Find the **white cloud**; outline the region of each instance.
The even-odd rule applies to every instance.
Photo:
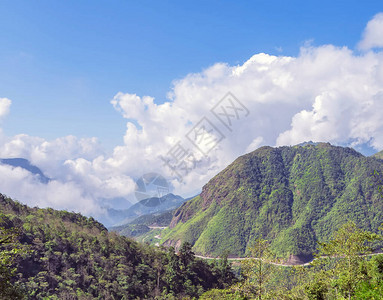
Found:
[[[373,48],[382,48],[383,46],[383,13],[378,13],[368,23],[363,34],[363,38],[358,45],[358,48],[362,50],[369,50]]]
[[[0,157],[20,157],[28,159],[31,163],[35,164],[44,169],[48,176],[59,178],[63,177],[62,168],[63,162],[69,159],[81,157],[87,159],[92,159],[103,154],[103,152],[96,138],[85,138],[79,139],[73,136],[62,137],[51,141],[47,141],[42,138],[30,136],[25,134],[20,134],[5,140],[0,147]]]
[[[22,168],[16,168],[5,165],[0,165],[0,186],[1,192],[33,207],[35,206],[42,207],[52,207],[58,209],[63,209],[71,211],[80,211],[85,214],[97,216],[103,213],[102,209],[97,204],[94,199],[86,195],[81,186],[73,182],[65,182],[65,183],[54,180],[46,184],[41,183],[38,179]]]
[[[0,120],[9,113],[9,111],[11,104],[11,100],[10,100],[7,98],[0,98]]]
[[[211,178],[237,157],[262,145],[291,145],[310,140],[357,146],[365,143],[377,150],[383,150],[383,119],[381,115],[383,108],[383,53],[369,51],[360,55],[345,47],[326,45],[314,47],[307,43],[296,57],[275,56],[262,53],[254,55],[242,65],[234,66],[218,63],[198,73],[190,74],[174,82],[167,101],[159,105],[152,97],[126,93],[117,93],[110,103],[127,121],[124,143],[115,147],[112,155],[105,155],[95,138],[81,139],[71,136],[50,141],[21,134],[8,139],[0,145],[0,157],[23,157],[30,160],[57,181],[45,187],[28,177],[25,184],[14,193],[22,200],[60,208],[66,206],[84,212],[99,211],[99,200],[120,197],[134,200],[134,181],[145,173],[158,172],[170,180],[176,194],[192,195]],[[225,138],[205,156],[185,137],[204,116],[215,126],[214,133],[219,135],[218,130]],[[210,111],[230,91],[249,111],[248,116],[240,115],[238,119],[232,118],[233,125],[230,131]],[[185,164],[178,167],[177,171],[183,173],[182,166],[191,170],[184,174],[182,183],[160,157],[171,158],[171,151],[178,142],[187,151]],[[5,190],[12,196],[11,192],[26,175],[19,177],[13,172],[0,186],[0,190]],[[361,44],[368,45],[367,40],[372,25],[367,25],[365,37]],[[71,193],[69,199],[56,195],[55,191]],[[34,187],[40,200],[32,199]],[[172,153],[180,158],[182,152]],[[75,198],[82,199],[77,204]],[[226,111],[235,112],[226,107]]]

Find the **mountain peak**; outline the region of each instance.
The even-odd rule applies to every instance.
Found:
[[[296,146],[300,146],[305,147],[303,146],[311,145],[315,146],[322,143],[318,142],[309,141],[307,142],[303,142],[296,145]]]

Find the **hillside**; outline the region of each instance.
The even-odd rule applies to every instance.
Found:
[[[336,229],[348,220],[354,221],[363,229],[376,232],[383,221],[383,202],[376,187],[372,185],[371,174],[375,169],[382,174],[383,161],[370,157],[366,157],[350,148],[336,147],[329,144],[320,143],[301,146],[275,148],[269,147],[262,147],[253,152],[240,157],[206,184],[200,195],[182,205],[175,213],[168,230],[162,236],[162,243],[178,247],[182,241],[187,241],[194,245],[195,252],[205,255],[218,255],[228,250],[232,256],[243,256],[248,254],[248,250],[256,238],[262,237],[271,241],[271,248],[281,257],[295,256],[294,258],[302,261],[309,259],[316,247],[318,241],[327,240]]]
[[[114,233],[109,233],[105,227],[93,219],[85,217],[80,214],[48,209],[30,208],[0,194],[0,299],[153,299],[161,294],[167,299],[180,299],[187,296],[195,297],[212,288],[221,288],[233,282],[234,277],[228,265],[207,262],[194,258],[189,245],[185,244],[178,256],[173,249],[162,249],[138,243],[132,240]],[[14,286],[22,296],[18,297],[12,291]],[[19,248],[25,249],[22,255],[15,255]],[[11,292],[2,287],[10,288]]]

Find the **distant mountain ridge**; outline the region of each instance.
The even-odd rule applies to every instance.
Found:
[[[204,186],[201,194],[192,200],[185,203],[176,211],[170,225],[171,229],[162,235],[162,244],[178,247],[183,240],[192,243],[197,253],[207,255],[220,255],[226,251],[235,256],[244,256],[255,239],[260,237],[270,240],[272,248],[278,255],[286,257],[294,255],[305,261],[311,256],[316,247],[317,241],[328,239],[337,228],[348,220],[354,220],[361,228],[376,232],[383,221],[383,202],[376,187],[372,186],[371,175],[375,169],[383,175],[383,161],[372,157],[366,157],[351,148],[336,147],[326,143],[309,144],[303,146],[283,147],[276,148],[262,147],[253,152],[240,157],[212,179]]]
[[[107,224],[105,226],[112,227],[124,225],[129,223],[135,219],[141,216],[164,212],[178,208],[180,206],[187,200],[180,196],[170,193],[166,195],[161,197],[153,197],[139,201],[127,209],[121,210],[111,209],[107,209],[108,219],[104,218],[105,220],[100,221]]]
[[[8,158],[4,159],[0,159],[0,163],[14,167],[19,167],[28,171],[33,174],[37,176],[42,183],[48,183],[51,179],[44,174],[39,168],[31,164],[27,159],[21,158]]]

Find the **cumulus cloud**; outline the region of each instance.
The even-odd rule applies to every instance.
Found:
[[[66,174],[62,172],[63,161],[64,162],[69,159],[80,157],[87,159],[93,159],[98,156],[104,154],[96,138],[83,138],[79,139],[73,136],[62,137],[51,141],[47,141],[43,138],[35,137],[24,134],[19,134],[11,138],[5,139],[0,147],[0,157],[20,157],[28,159],[32,163],[44,169],[44,171],[48,176],[58,178],[64,178]]]
[[[105,154],[99,146],[96,138],[81,139],[71,136],[50,141],[21,134],[8,139],[0,145],[0,156],[5,157],[24,157],[40,167],[51,177],[57,179],[44,188],[19,170],[14,170],[0,185],[0,189],[11,195],[19,180],[25,179],[26,183],[16,192],[20,200],[26,199],[39,205],[51,205],[58,208],[66,206],[82,212],[101,211],[100,199],[124,198],[134,201],[135,180],[145,173],[156,172],[168,178],[175,193],[187,196],[197,192],[206,182],[240,155],[264,145],[292,145],[309,140],[354,146],[367,145],[378,150],[383,149],[383,57],[383,52],[371,51],[358,54],[346,47],[327,45],[316,47],[306,44],[296,57],[276,56],[263,53],[256,54],[240,65],[216,64],[198,73],[189,74],[183,78],[174,82],[167,101],[159,104],[153,97],[119,92],[110,102],[127,122],[124,143],[115,147],[111,155]],[[377,30],[381,13],[368,23],[361,45],[366,49],[378,46],[377,40],[373,43],[372,32]],[[50,195],[56,191],[73,195],[67,199],[58,195]],[[33,186],[40,200],[33,199]],[[81,199],[77,204],[75,198]],[[8,174],[9,170],[1,169]]]
[[[373,48],[382,48],[383,46],[383,13],[378,13],[378,14],[374,16],[372,20],[369,21],[367,25],[363,34],[363,38],[358,45],[359,49],[364,50],[369,50]]]
[[[11,104],[11,100],[10,100],[7,98],[0,98],[0,120],[9,113],[9,111]]]

